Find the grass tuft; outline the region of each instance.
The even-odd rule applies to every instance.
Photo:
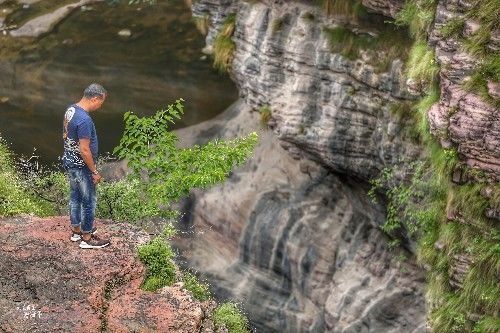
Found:
[[[450,37],[459,35],[463,30],[465,25],[465,19],[456,17],[449,20],[441,27],[440,32],[443,36],[443,37],[448,38]]]
[[[485,101],[497,108],[500,108],[500,99],[495,99],[489,95],[487,85],[487,81],[500,82],[500,56],[496,55],[488,56],[479,67],[473,74],[468,82],[466,82],[464,86],[466,90],[473,92],[479,95]]]
[[[226,302],[218,306],[215,310],[212,317],[215,327],[219,330],[225,327],[231,333],[246,333],[250,332],[248,319],[246,317],[238,307],[235,303],[230,302]]]
[[[436,8],[436,0],[416,0],[414,1],[406,1],[405,6],[396,14],[396,24],[403,26],[408,26],[410,35],[416,39],[425,38],[428,30],[433,21]]]
[[[500,317],[496,316],[495,317],[491,316],[487,316],[478,321],[474,327],[472,332],[475,333],[498,333],[498,332],[500,325]]]
[[[157,237],[146,244],[142,245],[138,248],[138,253],[140,260],[147,266],[147,273],[141,289],[149,291],[155,291],[165,286],[168,286],[175,282],[176,276],[176,267],[173,260],[175,255],[169,243],[159,237]]]
[[[333,53],[338,53],[350,60],[355,60],[361,57],[361,51],[365,52],[369,58],[368,63],[372,65],[377,73],[388,71],[393,60],[398,59],[406,60],[410,48],[405,31],[396,29],[388,23],[380,23],[380,21],[378,26],[383,28],[375,34],[370,34],[366,32],[352,31],[356,29],[340,26],[329,28],[325,28],[324,31],[330,43],[330,48]]]
[[[203,16],[201,17],[197,16],[193,16],[193,20],[195,24],[198,31],[204,35],[207,35],[210,23],[209,18],[208,16]]]
[[[418,83],[423,88],[430,87],[433,83],[437,81],[437,75],[439,71],[439,67],[435,59],[434,51],[429,47],[424,39],[417,39],[411,48],[406,66],[406,74],[408,78]],[[433,91],[429,92],[433,94]]]
[[[268,122],[271,120],[272,116],[272,112],[269,106],[265,105],[267,106],[264,106],[259,109],[260,117],[260,121],[262,126],[267,126]]]
[[[415,106],[414,105],[415,124],[421,143],[427,143],[432,142],[433,138],[430,132],[430,128],[428,123],[427,114],[428,111],[432,105],[439,101],[440,93],[437,83],[430,86],[426,96],[419,100]]]
[[[194,298],[198,300],[203,301],[210,299],[211,295],[208,284],[200,282],[197,277],[193,274],[189,272],[184,272],[182,279],[184,283],[184,288],[191,292]]]
[[[486,56],[490,53],[487,48],[488,43],[491,37],[491,32],[490,27],[486,26],[481,26],[473,35],[464,41],[464,48],[468,53],[474,57],[482,58]]]
[[[214,49],[214,67],[223,72],[228,72],[231,66],[232,61],[234,52],[236,47],[232,37],[234,33],[236,20],[236,15],[231,13],[226,19],[223,25],[221,30],[215,40],[213,45]]]
[[[285,23],[285,18],[283,17],[281,17],[274,20],[272,26],[272,30],[273,34],[275,34],[283,29],[283,27]]]

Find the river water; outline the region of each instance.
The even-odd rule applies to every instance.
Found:
[[[17,154],[30,155],[35,147],[42,163],[53,163],[61,153],[62,145],[61,131],[63,114],[68,104],[78,101],[85,86],[92,82],[100,82],[108,90],[109,96],[102,109],[92,114],[98,133],[101,153],[112,151],[120,139],[123,129],[123,113],[129,110],[141,115],[149,115],[181,97],[185,99],[186,114],[176,127],[192,125],[211,118],[222,111],[237,98],[237,90],[229,78],[213,69],[210,57],[203,56],[204,37],[198,32],[191,18],[189,9],[182,0],[169,0],[150,6],[127,5],[125,0],[117,6],[104,3],[94,4],[84,10],[77,10],[63,21],[52,33],[36,41],[0,37],[0,71],[0,132]],[[123,29],[129,29],[132,33],[129,38],[120,38],[117,33]],[[14,15],[24,19],[23,13],[18,10]]]

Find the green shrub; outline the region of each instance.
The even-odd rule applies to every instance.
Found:
[[[178,137],[168,129],[184,113],[182,100],[178,100],[175,104],[169,105],[166,110],[161,110],[150,117],[144,117],[140,118],[128,111],[125,115],[125,133],[114,151],[119,158],[126,159],[132,171],[126,180],[103,186],[101,190],[103,200],[100,206],[100,211],[105,215],[119,219],[136,221],[149,218],[171,219],[176,216],[177,212],[171,208],[171,203],[185,197],[194,188],[206,188],[214,184],[224,181],[235,166],[243,164],[251,154],[257,141],[257,133],[251,133],[247,137],[230,140],[213,140],[202,146],[197,145],[189,148],[177,148]]]
[[[272,112],[269,106],[264,106],[259,109],[260,117],[260,121],[262,126],[267,126],[268,122],[271,120],[272,116]]]
[[[124,221],[132,223],[136,223],[156,217],[161,217],[166,218],[175,217],[177,213],[168,209],[162,209],[156,201],[149,201],[145,192],[147,188],[139,179],[132,177],[112,182],[101,182],[97,188],[97,194],[98,198],[96,211],[96,215],[100,218],[111,219],[115,221]]]
[[[22,214],[26,214],[45,215],[49,212],[51,207],[47,207],[31,194],[30,189],[23,180],[19,173],[15,168],[14,157],[3,138],[0,137],[0,217],[11,216]]]
[[[43,215],[43,208],[32,198],[30,198],[27,191],[19,185],[21,181],[15,173],[4,172],[0,172],[0,217],[19,215],[20,214],[27,214],[31,213],[37,215]]]
[[[148,243],[138,247],[138,254],[141,261],[146,265],[147,271],[145,279],[142,286],[143,289],[149,291],[154,291],[165,286],[168,286],[175,282],[176,276],[176,267],[173,260],[175,255],[170,245],[163,239],[159,237],[156,237]]]
[[[236,21],[236,15],[231,13],[226,19],[219,33],[214,41],[213,45],[214,57],[214,67],[218,69],[223,72],[227,72],[231,67],[233,56],[236,46],[232,38],[234,32]]]
[[[218,306],[213,313],[212,318],[216,328],[219,329],[223,327],[226,327],[230,333],[246,333],[250,332],[248,320],[236,304],[230,302],[226,302]]]
[[[194,298],[198,300],[203,301],[210,299],[211,295],[209,285],[205,283],[200,282],[197,277],[193,274],[188,272],[184,272],[182,279],[184,283],[184,288],[191,292]]]

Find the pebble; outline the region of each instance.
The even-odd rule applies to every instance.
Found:
[[[94,9],[93,7],[85,5],[84,5],[80,7],[80,10],[83,12],[89,11],[93,11]]]
[[[118,34],[121,37],[127,38],[131,36],[132,33],[130,29],[123,29],[119,31]]]

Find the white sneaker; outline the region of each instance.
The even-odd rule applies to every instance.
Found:
[[[94,235],[92,235],[90,239],[86,241],[82,239],[79,245],[80,248],[85,249],[97,249],[105,247],[109,245],[110,244],[109,240],[105,239],[101,239],[98,237]]]

